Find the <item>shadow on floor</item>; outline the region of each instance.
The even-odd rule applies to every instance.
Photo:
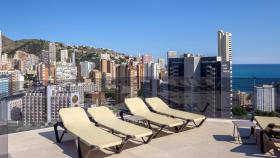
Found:
[[[272,158],[277,157],[279,156],[273,155],[265,155],[262,153],[261,152],[259,146],[255,145],[254,146],[252,145],[241,145],[237,147],[232,149],[231,152],[234,152],[243,153],[247,156],[256,157],[263,158],[267,158],[271,157]]]
[[[77,158],[78,157],[77,152],[76,143],[74,137],[73,137],[69,134],[65,134],[61,143],[60,144],[56,143],[55,135],[54,131],[50,131],[46,132],[42,132],[38,134],[52,141],[54,145],[56,145],[60,147],[63,151],[63,153],[73,158]],[[116,154],[112,149],[103,149],[101,150],[92,151],[89,157],[101,158]],[[143,145],[143,143],[137,140],[131,140],[125,145],[124,150],[136,147],[142,145]],[[82,143],[81,146],[83,154],[84,156],[89,151],[89,147],[86,145]],[[161,137],[166,135],[170,135],[169,134],[165,134],[165,132],[161,132],[163,133],[158,136]],[[62,130],[59,130],[59,135],[63,134],[62,133]]]
[[[253,157],[257,157],[261,158],[268,157],[278,157],[272,154],[268,155],[270,154],[265,155],[261,152],[260,148],[257,144],[253,145],[249,145],[243,144],[237,141],[236,140],[232,135],[213,135],[214,139],[217,141],[227,142],[230,143],[238,144],[240,145],[230,150],[232,152],[240,153],[244,153],[246,156]],[[245,133],[248,133],[248,131],[245,131]],[[254,139],[253,137],[251,138]],[[255,140],[251,140],[253,141]],[[242,140],[241,141],[242,143]]]
[[[233,143],[235,140],[233,137],[234,136],[228,135],[213,135],[214,139],[217,141],[224,141]]]

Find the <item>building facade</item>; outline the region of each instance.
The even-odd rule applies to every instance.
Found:
[[[77,68],[74,64],[70,63],[69,63],[60,62],[56,64],[56,71],[55,75],[56,83],[70,82],[74,82],[77,78]]]
[[[275,87],[272,85],[264,85],[262,86],[256,86],[255,89],[255,107],[256,105],[255,109],[263,112],[272,112],[276,110],[276,105],[277,101],[276,100],[277,96],[276,92],[277,92]]]
[[[34,91],[30,92],[26,92],[23,98],[22,103],[22,107],[23,123],[26,125],[44,125],[46,122],[47,115],[46,106],[46,96],[45,92],[39,91]]]
[[[65,50],[61,50],[60,54],[61,52],[60,61],[63,62],[67,62],[68,60],[68,51],[66,48]]]
[[[81,70],[81,76],[84,78],[89,78],[89,74],[91,70],[93,70],[95,66],[93,62],[83,61],[84,62],[80,62]]]

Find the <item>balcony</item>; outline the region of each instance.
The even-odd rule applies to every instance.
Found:
[[[153,139],[149,144],[143,144],[136,141],[130,141],[125,148],[122,153],[118,154],[108,150],[98,150],[91,153],[89,157],[95,158],[100,157],[140,158],[138,157],[149,158],[164,157],[168,158],[199,157],[217,158],[218,157],[234,158],[245,157],[278,157],[272,151],[262,155],[259,145],[243,145],[238,142],[232,137],[233,127],[232,120],[226,119],[208,119],[200,128],[194,128],[190,127],[180,133],[173,133],[169,131],[166,131],[157,138]],[[28,157],[45,158],[49,157],[58,158],[77,157],[75,142],[70,135],[66,135],[63,142],[60,144],[56,144],[53,128],[43,128],[45,129],[40,129],[16,133],[10,134],[8,136],[8,152],[10,157],[15,158],[24,158]],[[1,142],[7,141],[7,135],[1,135]],[[86,145],[82,145],[82,152],[86,153],[88,149]],[[2,150],[6,148],[0,148]]]

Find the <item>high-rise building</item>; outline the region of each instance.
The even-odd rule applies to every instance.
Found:
[[[12,71],[6,70],[2,70],[1,72],[0,70],[0,75],[3,74],[5,74],[9,76],[10,88],[9,86],[10,90],[10,94],[12,95],[18,93],[20,91],[24,90],[24,77],[22,73],[18,70],[10,70]]]
[[[116,83],[118,92],[116,93],[118,94],[117,98],[117,102],[123,102],[125,97],[136,97],[138,94],[138,85],[137,70],[135,66],[125,63],[118,65],[116,69]]]
[[[76,65],[74,64],[76,64],[75,53],[76,50],[75,49],[72,53],[72,59],[71,60],[72,64]]]
[[[231,63],[232,59],[232,43],[231,39],[232,35],[230,32],[224,32],[223,30],[219,30],[221,31],[218,31],[218,57],[219,55],[222,59],[222,61],[230,61]]]
[[[89,76],[90,71],[93,70],[93,69],[95,66],[93,62],[83,61],[84,62],[80,62],[81,70],[81,76],[85,78],[88,78]]]
[[[141,86],[144,79],[144,65],[142,63],[138,63],[136,66],[137,73],[137,77],[138,89],[141,89]]]
[[[43,50],[42,50],[41,54],[40,61],[46,64],[50,64],[49,63],[50,54],[49,51]]]
[[[143,64],[152,63],[153,61],[153,56],[152,56],[148,54],[144,54],[146,55],[142,55],[142,62]]]
[[[234,92],[233,97],[233,105],[236,106],[248,107],[252,105],[252,95],[250,93],[246,92],[236,91],[238,92]]]
[[[0,74],[0,99],[9,95],[10,91],[10,82],[8,74]]]
[[[218,56],[221,57],[221,67],[222,71],[221,72],[222,74],[221,79],[223,83],[222,84],[222,91],[228,91],[229,94],[223,93],[222,95],[226,94],[226,96],[222,96],[225,100],[228,95],[230,95],[231,103],[232,101],[232,96],[233,98],[232,90],[232,34],[229,32],[224,32],[223,30],[219,30],[221,31],[218,31]],[[227,87],[227,85],[231,85],[230,87]]]
[[[56,60],[56,45],[53,41],[53,43],[49,43],[49,64],[55,64]]]
[[[230,117],[231,115],[232,100],[231,91],[231,82],[229,82],[230,71],[229,71],[228,67],[223,68],[223,62],[221,62],[221,57],[204,57],[196,55],[189,54],[185,54],[184,56],[177,58],[169,58],[168,69],[168,76],[169,74],[168,83],[169,99],[173,102],[177,103],[176,106],[184,106],[185,110],[190,111],[200,111],[205,108],[204,112],[211,116],[220,117]]]
[[[49,82],[53,84],[55,83],[56,79],[56,66],[54,65],[49,65]]]
[[[110,61],[110,69],[111,77],[112,81],[114,81],[116,77],[116,66],[114,61]]]
[[[184,77],[184,58],[180,57],[176,58],[178,57],[174,58],[169,58],[168,61],[168,77],[171,78]]]
[[[60,59],[61,57],[61,62],[67,62],[68,58],[68,51],[66,48],[65,50],[61,50],[61,54]]]
[[[99,91],[100,93],[102,86],[102,75],[101,71],[100,71],[96,69],[95,69],[91,71],[90,74],[90,78],[91,78],[93,83],[95,83],[96,87],[96,91]]]
[[[100,69],[102,73],[105,72],[106,73],[110,73],[110,61],[106,59],[101,59],[100,62]]]
[[[276,97],[277,99],[276,88],[272,85],[263,85],[259,87],[257,85],[255,88],[255,105],[257,110],[267,112],[271,112],[276,110]]]
[[[144,79],[146,80],[155,79],[159,79],[159,77],[160,67],[159,67],[158,63],[148,63],[144,64]]]
[[[275,110],[278,112],[280,112],[280,82],[275,82],[277,83],[273,83],[271,84],[275,87],[276,91],[276,105]]]
[[[48,64],[43,63],[39,63],[37,66],[37,76],[39,81],[45,86],[47,86],[49,82],[49,69]]]
[[[22,107],[23,123],[26,125],[44,125],[46,122],[47,115],[46,106],[46,93],[43,91],[36,90],[34,91],[26,92],[23,98],[22,103]]]

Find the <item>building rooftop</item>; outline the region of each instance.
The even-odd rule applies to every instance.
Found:
[[[145,144],[135,141],[129,142],[121,154],[117,154],[108,150],[95,151],[91,153],[90,157],[98,158],[96,157],[131,158],[154,158],[158,157],[165,158],[206,157],[211,158],[224,157],[229,158],[252,157],[278,157],[272,153],[262,154],[259,145],[244,145],[234,140],[232,136],[233,132],[233,127],[232,120],[220,119],[207,119],[201,127],[192,129],[191,127],[180,133],[171,133],[170,131],[166,131],[157,138],[153,139],[149,144]],[[77,157],[77,153],[74,139],[69,135],[66,136],[61,144],[56,144],[53,128],[44,128],[46,129],[41,129],[16,133],[10,134],[8,136],[8,151],[11,158],[24,158],[28,157],[45,158],[58,158]],[[88,148],[83,144],[82,149],[84,154]],[[249,130],[244,130],[244,132],[249,132]],[[0,139],[4,139],[2,135]]]

